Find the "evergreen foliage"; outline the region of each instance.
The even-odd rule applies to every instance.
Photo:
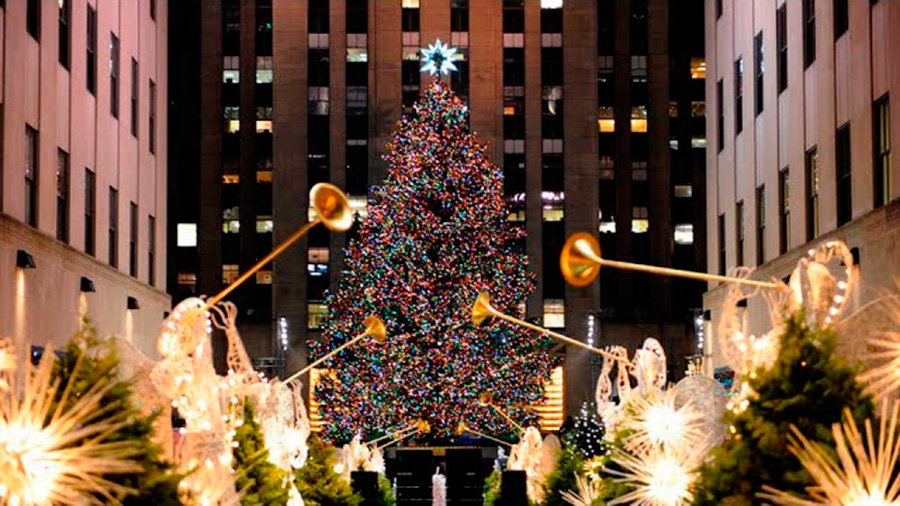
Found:
[[[324,444],[318,436],[314,435],[309,438],[309,457],[305,466],[295,472],[296,485],[303,499],[306,506],[359,506],[362,501],[362,497],[354,492],[350,486],[334,470],[336,460],[334,448]]]
[[[118,379],[119,360],[111,349],[101,346],[94,327],[84,318],[81,328],[55,361],[51,380],[60,382],[57,392],[57,403],[62,400],[62,395],[68,386],[72,388],[66,403],[70,406],[99,381],[106,381],[114,386],[103,396],[101,406],[116,406],[116,412],[129,412],[130,422],[106,438],[106,442],[135,441],[143,451],[133,459],[145,470],[141,473],[108,475],[109,480],[135,490],[134,493],[120,499],[124,506],[177,506],[182,504],[179,494],[179,484],[183,476],[176,472],[174,466],[164,459],[162,448],[153,441],[153,423],[159,412],[149,416],[142,415],[133,404],[133,384]],[[74,376],[79,359],[83,362]]]
[[[847,406],[860,427],[865,417],[872,417],[873,403],[855,379],[856,371],[835,354],[836,340],[832,330],[814,330],[805,325],[802,314],[795,314],[786,322],[785,331],[780,340],[780,352],[771,369],[757,372],[756,377],[746,379],[758,395],[751,399],[746,410],[737,415],[727,415],[726,422],[734,427],[733,435],[713,453],[714,459],[703,468],[696,487],[696,505],[750,506],[763,503],[756,496],[765,484],[780,490],[802,493],[806,487],[813,485],[811,478],[788,450],[789,426],[794,425],[811,440],[821,442],[827,447],[833,447],[832,425],[841,420],[842,409]]]
[[[598,420],[594,408],[585,403],[582,407],[579,415],[575,418],[571,428],[561,435],[561,439],[564,444],[577,448],[582,454],[584,458],[589,459],[596,456],[601,456],[606,454],[608,450],[604,438],[605,432],[604,425]]]
[[[289,498],[290,491],[289,487],[293,485],[288,474],[277,466],[268,461],[268,451],[265,447],[264,435],[255,417],[255,409],[248,398],[244,404],[243,423],[237,430],[233,441],[238,444],[234,449],[234,465],[237,489],[242,492],[241,502],[242,506],[271,505],[286,505]]]

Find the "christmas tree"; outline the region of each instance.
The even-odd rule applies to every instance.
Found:
[[[265,446],[264,436],[255,416],[255,411],[251,402],[248,398],[244,403],[243,416],[243,424],[236,430],[233,466],[235,471],[235,479],[238,490],[242,491],[241,502],[242,506],[269,505],[287,505],[290,493],[289,487],[293,486],[288,473],[268,461],[269,453]]]
[[[533,276],[527,272],[527,257],[514,246],[524,233],[508,224],[506,206],[502,196],[502,171],[491,162],[485,148],[469,130],[467,106],[440,80],[426,91],[413,113],[404,117],[389,143],[385,184],[372,193],[367,220],[362,223],[359,238],[351,242],[346,254],[346,266],[337,291],[327,297],[329,311],[321,343],[311,343],[311,358],[321,356],[360,333],[366,315],[376,315],[385,322],[389,336],[385,344],[371,343],[350,348],[328,364],[331,372],[320,378],[315,394],[327,421],[327,437],[343,442],[359,431],[368,433],[405,426],[417,418],[429,422],[436,437],[449,436],[461,421],[493,434],[508,433],[511,427],[494,410],[478,402],[483,392],[491,393],[495,403],[523,425],[535,423],[536,415],[528,406],[540,401],[553,363],[548,351],[549,340],[497,320],[480,327],[471,322],[471,307],[479,292],[488,292],[496,309],[516,315],[533,285]]]
[[[303,467],[295,471],[296,484],[306,506],[359,506],[362,501],[362,497],[354,492],[349,484],[344,481],[334,470],[336,462],[335,449],[324,444],[319,437],[312,435],[309,440],[309,459]]]
[[[607,446],[604,440],[605,430],[603,424],[598,420],[594,409],[586,403],[584,403],[577,418],[574,419],[573,425],[560,435],[562,440],[566,445],[571,446],[579,450],[585,459],[590,459],[597,456],[604,456],[607,452]]]
[[[63,391],[71,389],[65,401],[67,405],[72,405],[100,381],[108,382],[114,385],[103,397],[100,406],[115,407],[115,413],[129,413],[129,422],[104,439],[107,443],[133,441],[142,449],[134,458],[144,471],[139,473],[111,475],[106,478],[135,492],[120,499],[123,506],[153,505],[158,506],[177,506],[182,504],[179,494],[179,484],[183,476],[176,472],[174,466],[163,458],[162,448],[153,441],[153,423],[159,412],[149,416],[142,415],[135,407],[132,398],[134,394],[132,383],[118,380],[119,361],[113,350],[102,346],[94,328],[86,318],[82,322],[81,328],[56,360],[52,375],[53,381],[59,381],[57,392],[57,403],[63,400]]]
[[[832,425],[840,421],[845,406],[859,425],[874,412],[872,402],[855,379],[856,371],[835,355],[836,340],[832,330],[814,330],[805,325],[802,315],[796,314],[788,320],[780,340],[780,352],[771,369],[756,371],[756,377],[746,378],[757,395],[750,398],[748,407],[742,412],[725,419],[733,428],[731,437],[713,453],[713,460],[704,467],[696,485],[695,504],[740,506],[764,503],[757,496],[764,484],[779,490],[803,494],[806,488],[815,484],[798,459],[788,452],[790,426],[794,425],[811,440],[833,447]]]

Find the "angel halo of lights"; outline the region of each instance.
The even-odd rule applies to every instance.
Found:
[[[447,44],[443,44],[441,40],[437,39],[435,43],[431,44],[426,48],[419,49],[422,56],[421,60],[423,64],[420,72],[428,72],[430,76],[441,75],[449,75],[450,72],[458,70],[454,62],[457,56],[457,48],[452,48]]]

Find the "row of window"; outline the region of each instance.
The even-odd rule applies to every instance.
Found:
[[[873,104],[873,151],[874,207],[884,206],[891,199],[890,126],[889,96],[884,96]],[[836,131],[835,146],[835,181],[837,226],[841,226],[852,219],[851,125],[847,123]],[[805,155],[805,179],[806,241],[812,241],[821,234],[819,209],[821,176],[820,172],[818,147],[812,147]],[[788,250],[791,240],[790,215],[791,181],[789,167],[780,170],[778,184],[779,252],[783,254]],[[766,226],[765,205],[765,185],[761,185],[756,192],[757,265],[765,263],[765,230]],[[736,220],[737,248],[736,253],[737,265],[744,265],[744,202],[736,203]],[[724,274],[726,250],[724,212],[719,217],[719,272]]]
[[[24,222],[37,229],[39,221],[39,193],[38,188],[40,173],[38,160],[39,146],[39,132],[29,125],[25,125],[24,194]],[[62,149],[58,149],[56,171],[56,239],[69,244],[71,174],[70,170],[69,154]],[[84,180],[84,252],[94,257],[96,238],[96,174],[85,167]],[[108,261],[111,266],[118,267],[118,192],[114,187],[109,187],[109,242]],[[129,272],[133,277],[138,277],[138,264],[137,245],[139,228],[138,224],[139,216],[137,203],[130,202]],[[151,215],[148,218],[148,282],[155,285],[155,264],[156,234],[155,217]]]

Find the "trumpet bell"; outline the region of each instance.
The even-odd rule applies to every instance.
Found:
[[[327,183],[319,183],[314,185],[310,192],[310,201],[318,216],[329,230],[340,232],[348,230],[353,225],[353,215],[347,198],[343,191],[334,185]]]
[[[469,428],[465,422],[459,422],[457,426],[455,431],[456,435],[461,435],[466,433],[469,432]]]
[[[384,342],[386,338],[386,327],[382,320],[375,316],[368,316],[365,321],[366,330],[365,331],[366,334],[373,337],[377,342]]]
[[[490,298],[488,292],[481,292],[476,299],[472,309],[472,320],[475,325],[479,325],[486,319],[494,315],[494,311],[490,304]]]
[[[490,406],[493,402],[493,395],[488,392],[484,392],[480,395],[478,403],[482,406]]]
[[[599,244],[593,236],[584,232],[579,232],[569,237],[564,246],[560,255],[560,266],[563,276],[570,285],[577,287],[583,287],[592,283],[599,273],[601,266],[599,262],[601,255]]]

